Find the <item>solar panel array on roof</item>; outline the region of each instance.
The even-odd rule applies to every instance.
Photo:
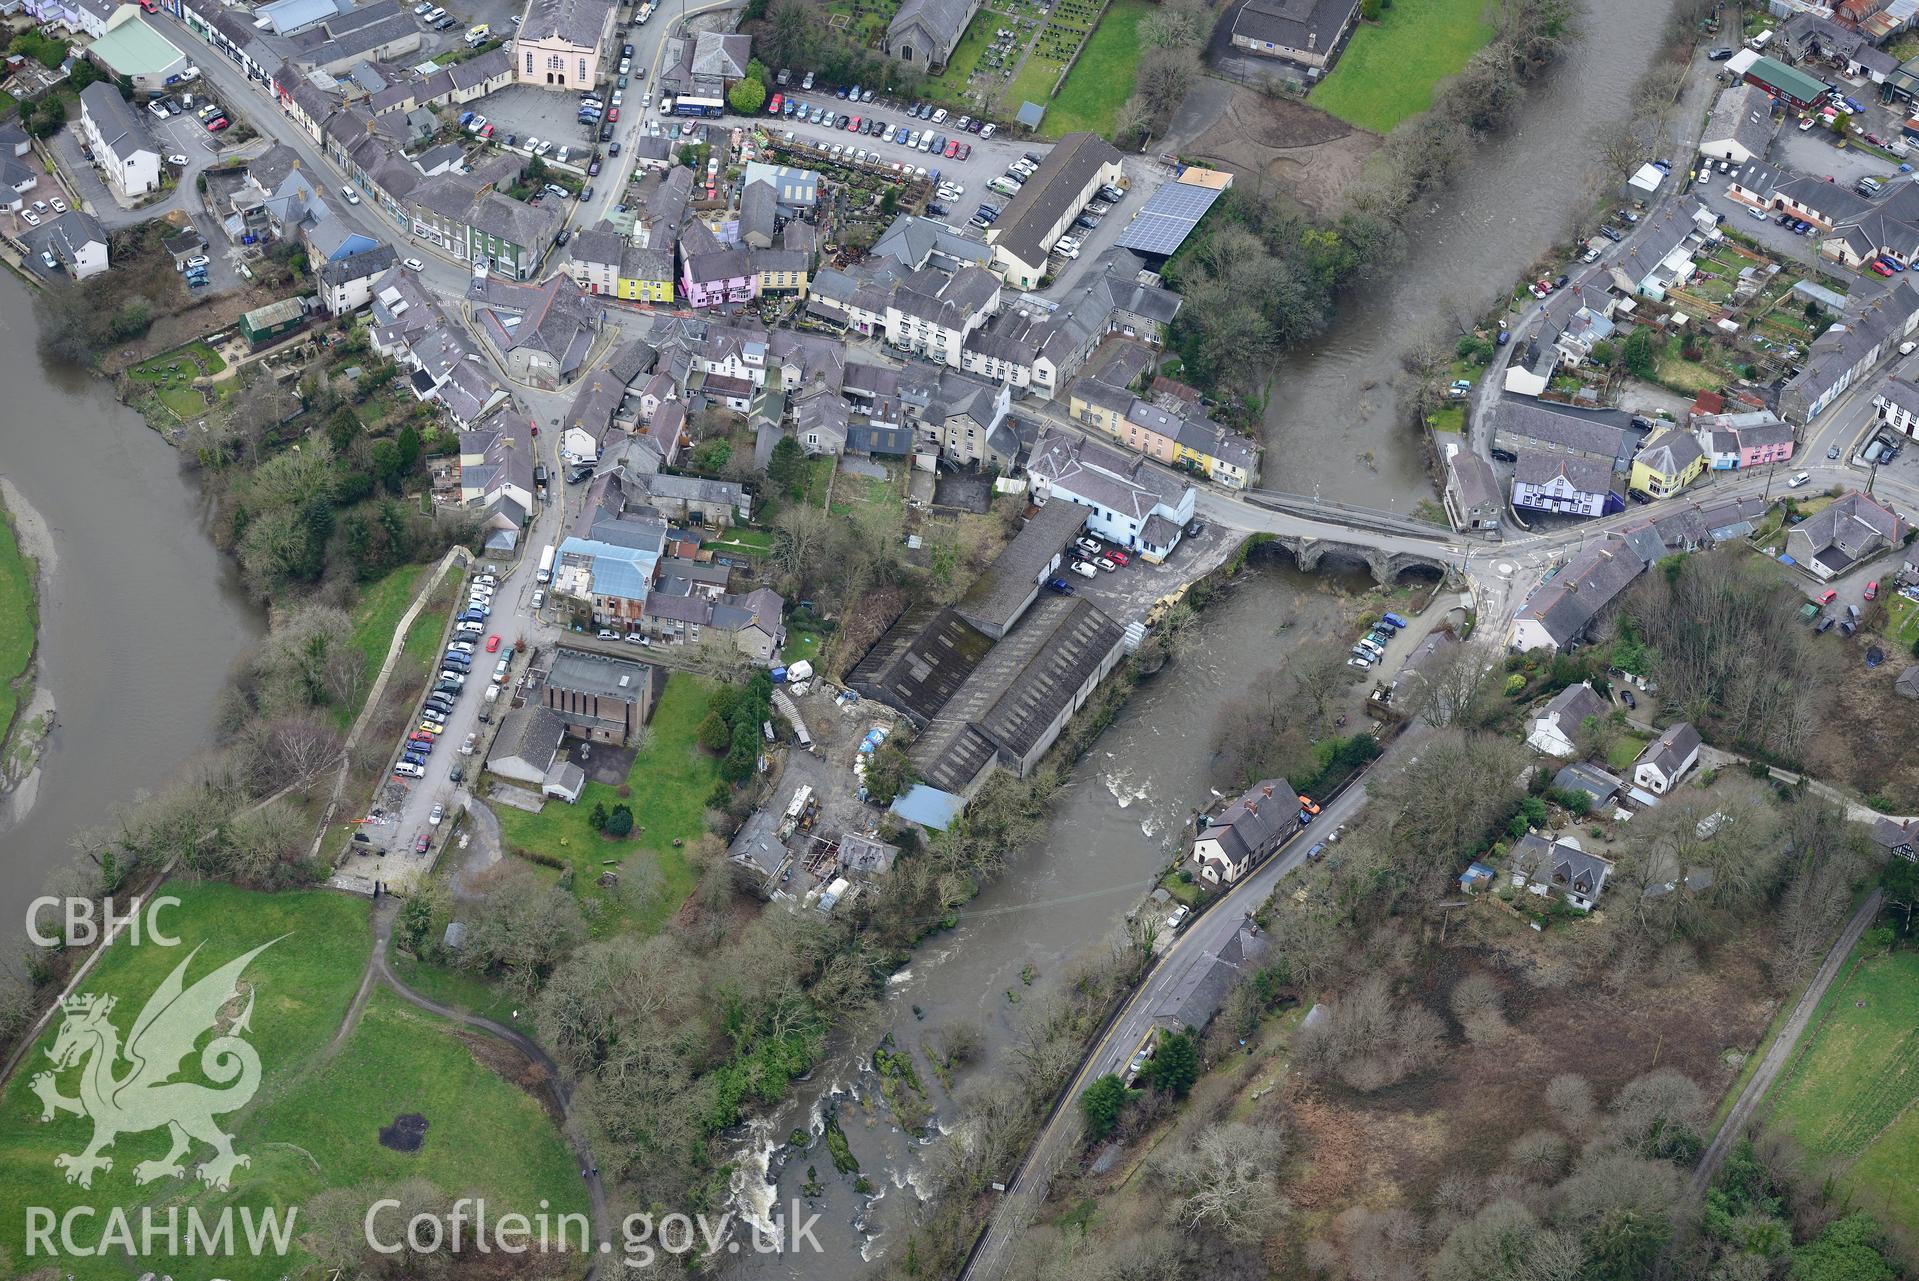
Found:
[[[1220,190],[1177,182],[1171,182],[1163,185],[1151,196],[1122,233],[1117,243],[1121,247],[1158,255],[1169,255],[1176,251],[1204,215],[1222,194]]]

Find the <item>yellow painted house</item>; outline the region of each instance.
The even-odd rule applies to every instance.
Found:
[[[750,262],[755,275],[758,294],[793,295],[806,298],[810,280],[810,255],[797,251],[775,250],[755,250],[750,253]]]
[[[1692,433],[1676,427],[1667,427],[1657,432],[1645,442],[1632,464],[1630,488],[1654,498],[1666,497],[1681,490],[1705,470],[1706,455]]]
[[[616,285],[616,295],[623,300],[655,304],[671,304],[676,297],[673,252],[653,250],[629,244],[622,249]]]

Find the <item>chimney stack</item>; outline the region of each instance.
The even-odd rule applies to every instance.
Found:
[[[1267,797],[1271,797],[1273,794],[1273,788],[1271,784],[1265,784],[1262,789],[1262,794]]]

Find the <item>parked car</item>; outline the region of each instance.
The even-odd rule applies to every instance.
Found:
[[[1071,572],[1085,578],[1091,579],[1098,577],[1098,572],[1092,565],[1085,561],[1075,561],[1071,567]]]
[[[1048,580],[1047,586],[1052,590],[1061,594],[1073,594],[1076,590],[1072,584],[1063,577],[1054,577]]]

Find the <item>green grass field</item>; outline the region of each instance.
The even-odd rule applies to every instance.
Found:
[[[941,74],[929,78],[926,83],[930,95],[948,103],[957,103],[968,87],[968,79],[982,55],[993,43],[996,30],[1006,24],[1005,14],[983,7],[973,18]]]
[[[410,604],[426,565],[401,566],[378,581],[366,585],[352,610],[354,624],[351,642],[364,658],[364,676],[360,698],[353,703],[335,708],[335,718],[343,728],[357,715],[383,664],[396,627]]]
[[[34,651],[38,620],[35,569],[21,549],[4,506],[0,504],[0,746],[6,742],[17,714],[21,690],[16,683],[24,675]]]
[[[1137,33],[1138,22],[1152,7],[1150,0],[1113,0],[1048,110],[1040,129],[1043,136],[1056,138],[1072,131],[1090,131],[1110,139],[1118,110],[1133,90],[1141,51]]]
[[[1311,103],[1356,126],[1384,135],[1402,121],[1430,108],[1436,83],[1461,71],[1473,53],[1490,41],[1495,29],[1486,16],[1487,0],[1395,0],[1378,24],[1361,23],[1330,75],[1309,95]]]
[[[10,1137],[0,1154],[0,1244],[14,1276],[40,1265],[24,1254],[25,1207],[95,1207],[98,1217],[75,1237],[97,1240],[111,1207],[137,1217],[140,1207],[215,1215],[222,1209],[299,1209],[294,1240],[313,1223],[307,1206],[327,1188],[348,1189],[356,1225],[375,1192],[408,1177],[423,1177],[449,1195],[483,1194],[501,1207],[534,1211],[543,1196],[556,1212],[583,1212],[585,1195],[567,1146],[536,1100],[482,1064],[450,1026],[378,990],[338,1053],[327,1053],[358,987],[370,941],[365,900],[322,892],[263,895],[216,884],[168,884],[183,904],[161,918],[182,946],[116,944],[101,960],[82,990],[117,998],[109,1020],[124,1037],[162,980],[198,947],[185,978],[188,984],[255,946],[278,938],[255,959],[240,981],[254,1000],[249,1036],[261,1062],[261,1082],[249,1105],[217,1119],[251,1163],[235,1170],[229,1192],[204,1189],[191,1168],[212,1152],[202,1143],[187,1157],[187,1175],[137,1184],[134,1166],[166,1152],[165,1129],[126,1130],[107,1151],[114,1165],[95,1174],[90,1190],[66,1182],[53,1157],[85,1148],[94,1123],[66,1113],[46,1124],[30,1085],[57,1033],[51,1029],[0,1094],[0,1126]],[[61,1257],[53,1275],[126,1280],[152,1268],[182,1276],[210,1276],[204,1262],[165,1252],[138,1259]],[[312,1262],[296,1244],[286,1255],[240,1253],[220,1261],[219,1275],[245,1281],[312,1274]],[[379,1131],[407,1112],[424,1116],[428,1128],[417,1152],[404,1153],[380,1144]],[[178,1079],[211,1086],[192,1053]],[[62,1094],[74,1096],[81,1070],[72,1066],[58,1075]]]
[[[501,805],[497,810],[505,844],[564,859],[574,868],[574,885],[593,932],[601,936],[630,929],[646,934],[659,930],[692,890],[697,880],[684,851],[703,831],[707,801],[718,778],[718,759],[697,744],[698,726],[706,715],[711,685],[676,672],[669,680],[628,777],[635,828],[631,839],[612,841],[593,831],[588,818],[597,802],[610,809],[621,800],[614,787],[589,781],[577,805],[551,800],[538,815]],[[608,859],[619,860],[627,891],[644,883],[648,890],[635,901],[628,894],[600,887],[596,882]]]
[[[10,1207],[128,1206],[175,1203],[183,1198],[205,1211],[229,1203],[256,1207],[297,1203],[277,1194],[289,1170],[306,1167],[311,1158],[261,1142],[263,1115],[298,1087],[304,1065],[310,1065],[334,1035],[357,987],[369,942],[366,902],[325,893],[256,894],[217,884],[169,885],[165,892],[181,898],[182,907],[162,914],[162,924],[183,943],[178,947],[116,945],[105,954],[81,991],[117,997],[112,1022],[124,1038],[149,996],[196,945],[203,947],[188,973],[189,982],[261,943],[286,935],[255,960],[244,977],[256,994],[250,1039],[262,1062],[262,1083],[249,1108],[221,1120],[254,1164],[236,1174],[231,1196],[201,1191],[188,1180],[162,1180],[141,1188],[134,1180],[134,1164],[166,1153],[165,1132],[124,1133],[112,1148],[113,1170],[96,1175],[91,1190],[68,1184],[53,1163],[56,1154],[80,1152],[92,1132],[91,1121],[66,1114],[44,1125],[30,1079],[49,1065],[44,1053],[55,1041],[50,1028],[0,1093],[0,1128],[11,1137],[0,1149],[0,1202]],[[24,1217],[12,1212],[0,1216],[0,1245],[15,1263],[23,1262]],[[78,1259],[62,1261],[78,1277],[130,1277],[142,1270]],[[278,1276],[285,1268],[264,1265],[232,1276]],[[62,1093],[75,1094],[76,1071],[60,1073]],[[196,1056],[189,1059],[184,1079],[203,1080]],[[205,1160],[209,1150],[201,1147],[192,1160]]]
[[[440,646],[454,600],[454,593],[466,572],[457,565],[447,569],[433,598],[415,619],[408,632],[402,648],[404,654],[416,660],[423,666],[430,666],[441,652]]]
[[[1063,62],[1044,57],[1036,53],[1030,56],[1002,93],[999,102],[1002,113],[1007,117],[1013,116],[1024,102],[1031,101],[1049,107],[1048,116],[1042,121],[1041,132],[1048,136],[1053,136],[1049,96],[1059,75]],[[1132,92],[1129,84],[1125,93]]]
[[[1858,950],[1848,962],[1849,980],[1834,984],[1820,1004],[1810,1038],[1772,1092],[1770,1123],[1792,1135],[1815,1163],[1830,1162],[1856,1208],[1868,1209],[1907,1233],[1919,1232],[1919,1069],[1919,952],[1909,950],[1868,958],[1853,972]]]

